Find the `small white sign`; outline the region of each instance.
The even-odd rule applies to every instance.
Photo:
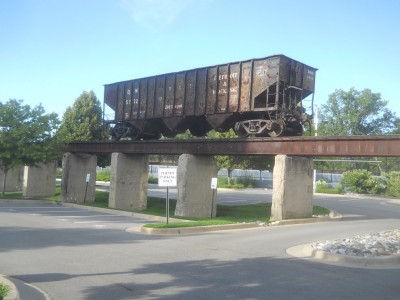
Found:
[[[175,167],[173,168],[159,168],[158,171],[158,185],[161,187],[176,187],[177,185],[177,168]]]
[[[218,178],[212,178],[211,181],[211,189],[217,189]]]
[[[87,173],[86,176],[86,182],[89,182],[90,180],[90,173]]]

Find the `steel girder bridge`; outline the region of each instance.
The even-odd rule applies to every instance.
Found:
[[[60,150],[65,152],[80,153],[113,153],[138,154],[177,155],[184,153],[198,155],[276,155],[281,154],[295,156],[323,156],[372,157],[400,157],[400,135],[373,135],[369,136],[328,136],[323,137],[309,136],[292,137],[229,139],[213,139],[199,138],[180,140],[179,139],[127,141],[102,141],[72,142]]]

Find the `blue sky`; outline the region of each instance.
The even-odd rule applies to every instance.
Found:
[[[277,1],[261,0],[36,0],[0,0],[0,101],[5,102],[11,99],[23,99],[24,103],[34,106],[42,103],[47,112],[56,112],[61,116],[82,92],[93,90],[99,99],[103,101],[103,84],[119,81],[278,54],[283,54],[319,69],[317,73],[315,101],[318,105],[325,104],[329,95],[337,89],[349,90],[352,86],[358,90],[369,88],[374,92],[381,92],[382,99],[389,100],[388,107],[400,118],[400,102],[398,90],[400,86],[400,1],[394,0],[334,0],[296,0]]]

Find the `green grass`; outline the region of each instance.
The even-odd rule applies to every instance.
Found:
[[[145,227],[152,228],[170,228],[185,227],[204,226],[217,225],[241,223],[257,222],[258,221],[268,223],[271,215],[271,204],[255,204],[231,206],[229,205],[217,205],[217,216],[211,220],[210,218],[204,219],[192,219],[187,222],[180,222],[160,223],[146,224]],[[329,209],[320,206],[313,206],[313,215],[324,216],[330,213]],[[153,198],[152,201],[156,202],[161,200],[165,202],[165,199]],[[165,204],[161,210],[162,214],[160,215],[165,215]],[[172,208],[169,216],[174,217],[173,214],[175,207]]]
[[[3,299],[3,297],[6,297],[9,293],[11,289],[9,286],[4,283],[0,282],[0,299]]]
[[[217,205],[217,216],[212,219],[200,219],[185,217],[175,216],[176,200],[171,198],[169,201],[169,216],[172,218],[183,219],[186,221],[178,222],[170,222],[167,224],[163,223],[147,224],[146,227],[155,227],[173,228],[180,227],[203,226],[229,224],[248,222],[254,222],[258,221],[263,222],[269,222],[271,214],[271,204],[258,204],[238,205],[234,206],[228,205]],[[158,216],[166,216],[166,198],[148,197],[147,202],[147,208],[143,210],[136,210],[132,212]],[[100,191],[96,191],[94,202],[85,203],[85,205],[103,208],[108,208],[108,192]],[[328,215],[330,211],[324,207],[314,206],[313,215]]]
[[[6,192],[4,198],[7,199],[27,199],[40,200],[59,201],[61,200],[60,193],[61,195],[61,187],[59,186],[57,186],[55,191],[55,195],[54,196],[46,197],[29,197],[27,198],[23,196],[23,192],[22,191],[10,192]]]
[[[22,193],[22,191],[17,191],[15,192],[5,192],[5,194],[4,198],[7,199],[19,199],[23,198]]]
[[[157,228],[172,228],[183,227],[204,226],[230,224],[248,222],[254,222],[259,221],[268,223],[271,215],[271,204],[258,204],[238,205],[234,206],[228,205],[217,205],[217,216],[213,218],[202,219],[190,218],[186,217],[184,218],[174,215],[177,200],[171,198],[169,203],[170,209],[169,216],[172,218],[185,219],[185,221],[164,223],[147,224],[146,227]],[[137,210],[133,212],[158,216],[166,216],[166,201],[164,198],[148,197],[147,202],[147,208],[143,210]],[[108,208],[108,203],[109,193],[102,191],[96,191],[95,196],[95,201],[86,203],[83,205],[102,208]],[[318,206],[314,206],[313,215],[328,215],[330,211],[328,209]],[[55,196],[45,198],[45,200],[60,201],[60,187],[57,187]],[[6,193],[7,198],[13,199],[22,197],[22,192],[15,192],[11,193]]]

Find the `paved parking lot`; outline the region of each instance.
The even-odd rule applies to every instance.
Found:
[[[169,236],[151,235],[124,231],[129,227],[140,226],[150,220],[120,216],[51,204],[22,201],[0,201],[0,272],[33,285],[44,291],[53,299],[239,299],[396,299],[400,293],[398,281],[400,277],[400,267],[387,270],[355,268],[341,265],[332,265],[310,259],[301,259],[287,254],[286,250],[297,245],[396,228],[400,227],[400,205],[394,202],[367,199],[325,198],[320,200],[328,206],[337,206],[344,215],[343,221],[309,224],[258,228],[208,233]]]

